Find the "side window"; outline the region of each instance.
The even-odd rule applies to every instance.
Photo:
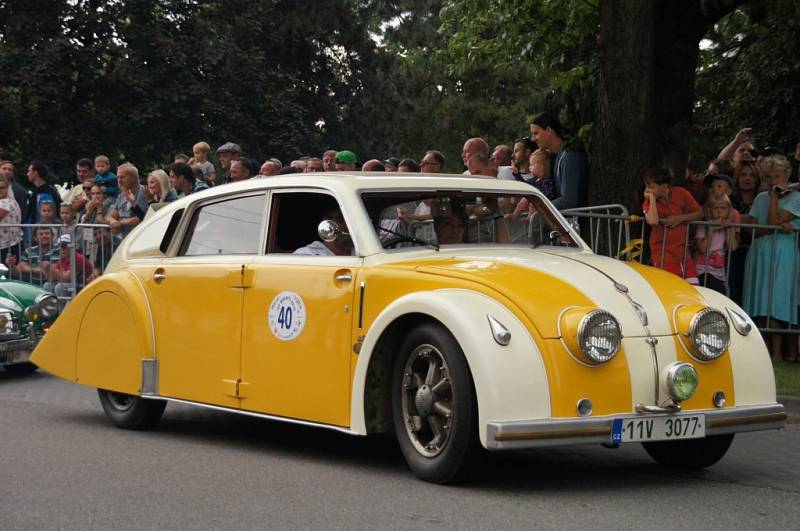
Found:
[[[262,220],[265,204],[265,196],[260,194],[255,196],[238,197],[204,205],[197,209],[193,214],[180,254],[184,256],[255,254],[259,252]]]
[[[327,194],[306,192],[273,193],[269,236],[267,249],[267,253],[292,253],[299,249],[319,240],[317,229],[318,225],[323,218],[332,211],[338,210],[339,206],[335,198]]]

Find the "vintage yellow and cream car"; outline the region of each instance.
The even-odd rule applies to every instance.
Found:
[[[103,276],[81,290],[38,347],[32,361],[57,376],[99,389],[100,402],[114,425],[140,430],[155,425],[170,401],[332,429],[355,435],[393,432],[413,473],[426,480],[444,483],[464,478],[483,451],[591,443],[609,445],[640,441],[655,460],[671,467],[706,467],[723,457],[736,432],[781,428],[787,415],[776,399],[773,370],[763,342],[749,317],[731,301],[712,290],[695,288],[668,272],[596,255],[542,195],[524,183],[466,177],[343,173],[274,177],[221,186],[183,198],[153,213],[123,241]]]

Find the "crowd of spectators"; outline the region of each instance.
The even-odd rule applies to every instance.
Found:
[[[116,244],[143,220],[149,210],[204,189],[242,180],[288,174],[339,171],[444,173],[446,156],[436,149],[427,150],[420,159],[388,157],[360,161],[352,150],[325,150],[319,157],[308,155],[286,163],[273,157],[260,162],[244,156],[240,145],[228,141],[215,149],[219,167],[211,161],[212,146],[201,141],[192,146],[192,157],[179,152],[166,167],[143,174],[137,166],[127,161],[114,168],[109,157],[103,154],[78,160],[74,169],[77,182],[63,197],[51,183],[50,169],[39,159],[27,164],[27,187],[14,180],[14,162],[0,160],[0,258],[13,273],[65,296],[72,266],[82,279],[76,287],[103,272]],[[787,158],[771,146],[757,151],[749,129],[742,129],[702,174],[687,173],[687,188],[674,186],[672,173],[666,168],[653,168],[644,174],[644,220],[650,226],[649,245],[651,263],[695,283],[729,294],[766,328],[792,327],[798,323],[798,228],[800,224],[800,194],[789,182],[791,167]],[[589,170],[585,153],[566,148],[564,129],[555,114],[544,112],[531,119],[529,135],[491,148],[483,138],[469,138],[463,144],[461,160],[468,175],[524,182],[540,190],[560,210],[587,206]],[[432,220],[430,206],[424,203],[397,211],[398,219],[406,221]],[[769,339],[773,355],[797,360],[797,340],[790,341],[784,349],[779,333]],[[527,214],[532,207],[522,200],[504,215],[514,221]],[[65,262],[63,249],[73,246],[77,258]],[[76,224],[109,226],[107,230],[97,227],[75,233]],[[48,230],[19,227],[44,223]],[[780,231],[757,226],[781,226]],[[800,143],[794,157],[800,159]],[[745,224],[759,224],[748,230]]]
[[[797,327],[800,284],[800,239],[800,193],[795,182],[790,181],[793,171],[790,159],[774,147],[756,148],[749,128],[745,128],[724,148],[701,175],[689,175],[686,188],[673,186],[673,177],[668,168],[652,168],[644,174],[645,191],[643,207],[646,223],[650,226],[649,247],[651,264],[685,278],[690,283],[702,285],[726,294],[739,304],[765,329],[775,331],[766,334],[767,344],[774,359],[798,361],[798,336],[784,332]],[[796,161],[800,159],[800,143],[793,154]]]

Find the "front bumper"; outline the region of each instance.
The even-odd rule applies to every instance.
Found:
[[[493,450],[518,449],[595,443],[611,444],[612,426],[614,419],[628,414],[612,416],[551,420],[533,420],[502,422],[488,422],[487,427],[486,447]],[[676,416],[703,413],[706,418],[706,436],[740,432],[779,429],[783,427],[787,416],[782,405],[776,404],[736,407],[726,409],[694,410],[671,414],[642,414],[642,417],[671,415]]]
[[[0,364],[8,364],[28,362],[35,347],[38,342],[38,338],[23,337],[23,338],[4,340],[0,339]]]

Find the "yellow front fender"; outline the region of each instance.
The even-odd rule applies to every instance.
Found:
[[[153,326],[149,305],[143,290],[135,276],[126,270],[105,275],[85,287],[72,301],[50,329],[34,351],[31,360],[40,367],[59,377],[85,385],[137,395],[141,390],[142,360],[155,358]]]

